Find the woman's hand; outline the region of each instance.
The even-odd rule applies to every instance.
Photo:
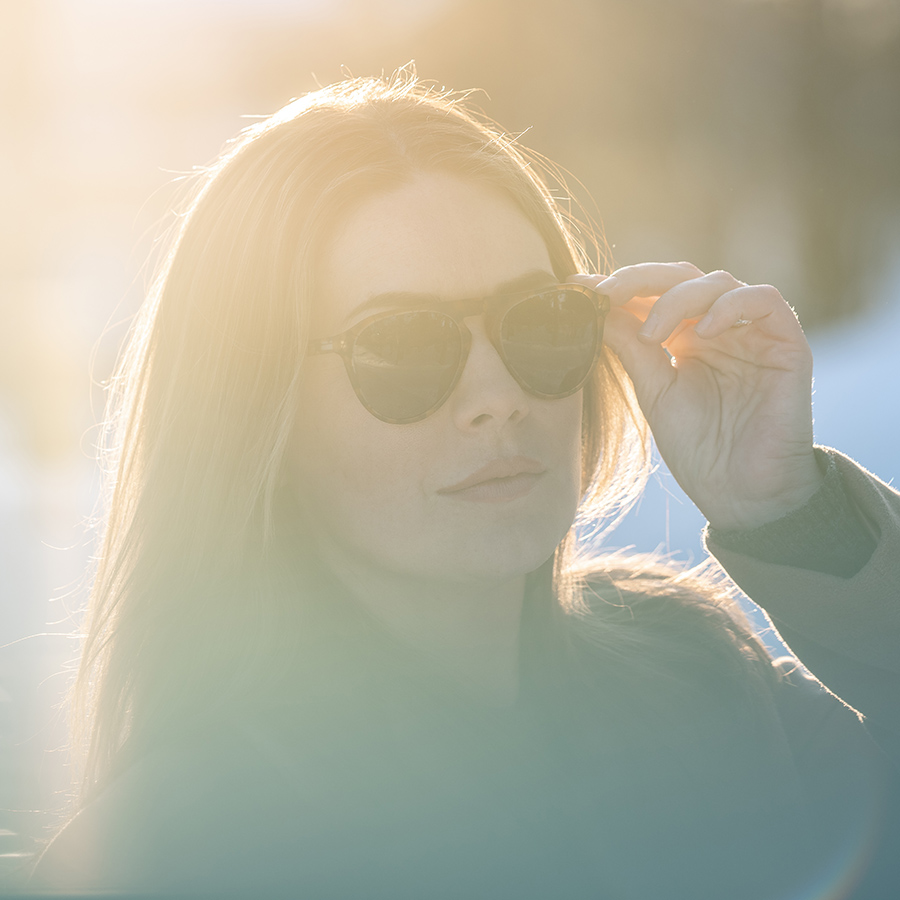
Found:
[[[722,270],[706,274],[689,263],[647,263],[621,268],[609,277],[575,276],[610,297],[612,306],[606,323],[604,342],[617,353],[633,382],[640,403],[661,454],[675,478],[714,527],[725,529],[748,529],[773,521],[806,503],[823,480],[814,457],[811,404],[812,354],[795,314],[773,286],[744,284]]]

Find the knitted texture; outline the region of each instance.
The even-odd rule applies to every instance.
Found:
[[[706,539],[725,549],[740,553],[770,564],[785,565],[850,579],[866,565],[877,545],[877,538],[853,503],[834,458],[828,449],[817,447],[815,451],[818,464],[824,475],[824,481],[820,488],[804,506],[775,521],[751,530],[722,530],[707,526]]]

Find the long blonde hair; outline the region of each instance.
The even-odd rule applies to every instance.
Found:
[[[267,564],[278,528],[278,508],[285,450],[292,430],[317,256],[332,229],[368,194],[398,185],[417,171],[445,171],[492,185],[512,198],[543,236],[559,279],[602,266],[602,244],[574,218],[558,172],[467,106],[466,97],[435,90],[404,71],[389,79],[353,79],[307,95],[238,135],[215,162],[197,174],[143,309],[136,320],[112,385],[105,452],[109,479],[104,532],[90,598],[80,666],[73,694],[73,720],[85,751],[84,786],[97,785],[149,742],[162,722],[210,708],[229,692],[257,684],[286,646]],[[629,383],[614,355],[605,351],[584,396],[582,515],[595,518],[622,510],[641,488],[647,467],[647,435]],[[557,570],[565,572],[572,535],[557,553]]]

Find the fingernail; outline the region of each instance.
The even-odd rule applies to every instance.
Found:
[[[712,318],[710,315],[706,315],[696,324],[694,329],[696,333],[702,336],[708,331],[712,325]]]
[[[659,319],[655,313],[650,313],[638,332],[641,337],[648,338],[652,338],[658,329],[659,325]]]

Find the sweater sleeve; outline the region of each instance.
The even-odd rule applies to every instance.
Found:
[[[877,532],[856,507],[847,489],[835,453],[816,447],[816,459],[823,476],[822,486],[806,505],[776,521],[752,530],[725,530],[708,528],[708,540],[719,547],[753,557],[764,562],[779,564],[849,578],[861,570],[871,557],[877,545]]]
[[[802,509],[779,521],[745,533],[706,531],[706,545],[736,584],[768,613],[786,643],[820,681],[866,717],[870,732],[895,759],[900,759],[900,494],[837,451],[821,448],[816,451],[826,477],[822,488]]]

